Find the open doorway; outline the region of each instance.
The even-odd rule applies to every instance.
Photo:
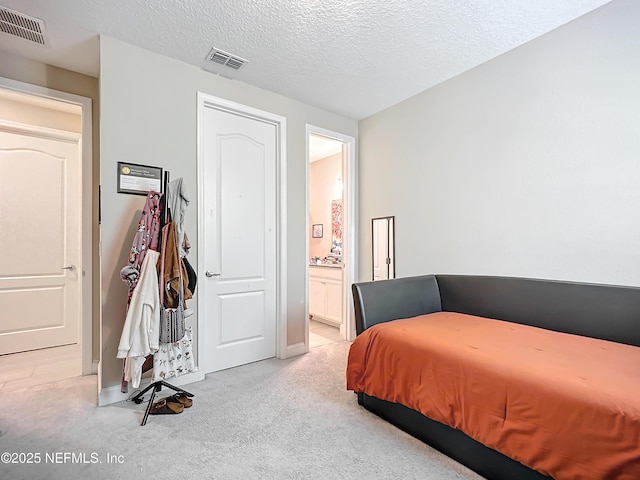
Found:
[[[355,270],[354,263],[354,169],[355,139],[311,126],[307,126],[307,297],[307,311],[306,334],[307,349],[342,340],[352,340],[355,334],[350,296],[350,288]]]
[[[91,308],[91,240],[90,233],[91,197],[84,184],[91,176],[90,164],[91,140],[90,130],[91,107],[88,99],[7,79],[0,79],[0,205],[3,210],[3,225],[10,234],[4,236],[0,244],[2,250],[10,253],[0,267],[0,304],[4,313],[4,321],[0,328],[0,368],[11,375],[0,378],[0,387],[4,393],[93,372],[91,344],[92,337]]]

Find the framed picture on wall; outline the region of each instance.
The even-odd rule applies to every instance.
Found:
[[[162,192],[162,177],[163,169],[159,167],[122,162],[117,162],[117,193],[122,193],[140,195],[147,195],[149,191]]]
[[[312,237],[315,238],[322,238],[323,236],[323,224],[313,224],[312,229]]]

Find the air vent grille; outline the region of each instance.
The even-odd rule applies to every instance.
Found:
[[[247,60],[219,49],[213,48],[208,55],[207,59],[211,62],[228,67],[235,70],[238,70],[244,66],[249,61]]]
[[[0,6],[0,32],[15,36],[42,45],[47,45],[45,33],[45,26],[44,21]]]

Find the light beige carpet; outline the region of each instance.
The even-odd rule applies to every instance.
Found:
[[[141,479],[148,478],[190,480],[201,479],[419,479],[480,479],[477,475],[357,405],[355,394],[345,390],[345,369],[349,343],[339,342],[313,348],[308,354],[283,361],[272,359],[208,375],[205,380],[185,387],[195,395],[194,406],[177,415],[150,416],[146,427],[139,426],[144,406],[126,402],[104,407],[95,407],[95,377],[83,377],[2,395],[0,399],[0,454],[6,452],[2,458],[23,463],[0,463],[0,479]],[[161,396],[170,395],[170,390],[162,390]]]

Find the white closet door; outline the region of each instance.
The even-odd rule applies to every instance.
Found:
[[[205,108],[202,121],[204,170],[204,262],[205,268],[200,295],[205,295],[203,340],[205,373],[219,370],[275,356],[276,350],[276,187],[277,129],[273,124],[209,107]]]
[[[65,135],[61,138],[42,138],[18,131],[0,131],[0,353],[5,354],[68,344],[78,343],[80,337],[81,243],[81,171],[79,138]]]

